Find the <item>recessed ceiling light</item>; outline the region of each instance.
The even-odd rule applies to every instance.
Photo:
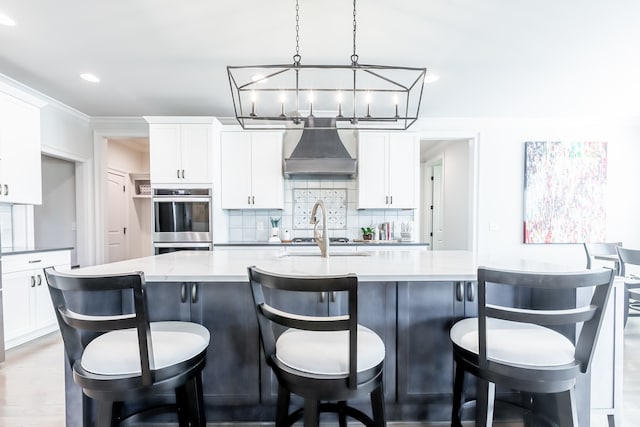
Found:
[[[439,75],[431,73],[430,73],[426,75],[424,81],[426,83],[432,83],[438,81],[440,77]]]
[[[79,76],[83,79],[89,82],[96,83],[100,82],[100,79],[95,75],[91,73],[83,73]]]
[[[16,24],[14,20],[8,16],[1,12],[0,13],[0,23],[1,25],[10,26],[15,26]]]

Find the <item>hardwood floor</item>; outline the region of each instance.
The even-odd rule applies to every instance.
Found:
[[[0,364],[0,427],[64,427],[64,391],[63,370],[64,356],[60,335],[55,333],[19,347],[9,350],[5,362]],[[624,402],[623,425],[627,427],[640,425],[640,360],[640,317],[630,319],[625,329],[624,358]]]

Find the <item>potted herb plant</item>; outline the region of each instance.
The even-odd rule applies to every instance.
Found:
[[[362,234],[363,236],[363,240],[371,240],[373,239],[374,229],[371,227],[361,227]]]

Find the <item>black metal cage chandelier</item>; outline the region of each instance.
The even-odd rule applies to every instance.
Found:
[[[350,65],[301,65],[299,50],[299,0],[296,0],[296,52],[291,65],[227,66],[228,74],[236,118],[243,129],[272,129],[276,127],[303,127],[306,121],[308,128],[312,128],[315,117],[333,119],[317,121],[324,124],[318,128],[329,126],[341,128],[390,130],[406,129],[417,120],[426,72],[426,68],[372,65],[359,64],[356,52],[356,0],[353,1],[353,52]]]

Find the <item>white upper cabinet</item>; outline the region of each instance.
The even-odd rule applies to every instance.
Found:
[[[388,132],[360,131],[358,146],[358,209],[378,208],[412,209],[417,208],[416,190],[418,185],[419,161],[419,146],[416,134],[409,132]]]
[[[158,123],[152,122],[150,126],[150,178],[152,185],[161,184],[212,184],[212,133],[213,127],[211,123]]]
[[[8,95],[0,93],[0,202],[26,204],[42,204],[41,164],[40,121],[40,108]]]
[[[281,132],[263,131],[257,132],[232,131],[234,132],[221,132],[221,205],[223,209],[284,209],[284,181],[282,169],[282,158],[283,137]]]

